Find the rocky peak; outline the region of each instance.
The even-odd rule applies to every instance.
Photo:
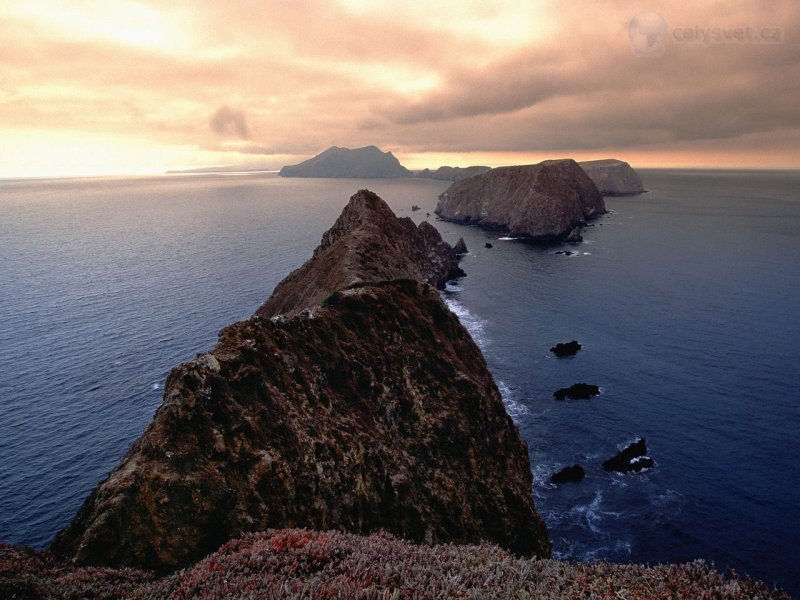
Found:
[[[337,289],[362,282],[373,282],[404,278],[428,283],[441,288],[447,279],[464,275],[458,267],[458,256],[433,226],[425,221],[418,226],[409,218],[398,218],[381,198],[369,190],[361,190],[352,196],[334,225],[323,236],[311,259],[280,282],[268,300],[258,309],[257,314],[266,316],[293,315],[319,304]]]

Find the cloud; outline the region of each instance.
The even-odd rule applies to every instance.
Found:
[[[141,24],[117,39],[117,9],[86,15],[65,0],[43,0],[43,6],[68,9],[40,10],[38,3],[21,4],[13,10],[0,3],[0,64],[4,70],[0,102],[6,144],[66,131],[139,140],[143,148],[168,146],[185,151],[229,156],[232,164],[250,155],[311,155],[330,145],[360,146],[374,144],[398,154],[483,152],[552,155],[614,152],[625,158],[643,150],[655,156],[679,150],[742,157],[763,156],[765,140],[774,139],[783,149],[784,162],[800,166],[800,47],[792,37],[800,28],[800,6],[791,0],[734,0],[692,4],[652,0],[645,9],[661,13],[668,27],[665,53],[658,57],[637,56],[629,38],[628,23],[643,8],[639,0],[578,0],[567,4],[543,1],[479,0],[428,2],[413,0],[392,6],[373,0],[310,0],[262,2],[197,0],[184,6],[141,0],[127,4],[144,7]],[[685,40],[686,29],[781,27],[782,43],[726,41],[720,44]],[[67,15],[79,31],[73,31],[54,15]],[[152,17],[159,23],[152,36],[148,25]]]
[[[251,134],[248,128],[246,118],[244,112],[225,105],[218,108],[209,118],[209,124],[212,130],[220,136],[231,137],[247,140],[251,139]]]

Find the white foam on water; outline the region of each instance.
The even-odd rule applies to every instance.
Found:
[[[525,238],[520,237],[516,237],[505,236],[497,238],[498,240],[499,241],[511,241],[523,239]]]
[[[505,407],[507,412],[515,421],[521,416],[528,413],[528,410],[526,406],[520,403],[515,400],[513,391],[502,381],[498,381],[497,384]]]
[[[161,385],[160,383],[156,382],[157,383],[153,383],[151,387],[152,390],[156,390],[160,389]]]
[[[444,293],[454,293],[459,292],[464,290],[456,281],[446,281],[445,286]]]
[[[445,296],[443,300],[449,309],[458,317],[460,321],[465,327],[482,351],[488,344],[488,340],[485,335],[484,330],[486,321],[476,316],[460,303],[453,299]]]

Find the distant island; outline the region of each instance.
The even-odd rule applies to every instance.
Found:
[[[437,180],[450,181],[454,182],[471,176],[485,173],[491,170],[491,167],[485,166],[455,167],[443,166],[433,171],[427,168],[414,175],[419,178],[427,178]]]
[[[646,191],[638,174],[628,163],[617,159],[600,159],[602,160],[583,161],[578,163],[593,181],[603,196],[633,195],[642,193]]]
[[[381,178],[397,178],[408,177],[413,174],[400,164],[399,160],[390,152],[383,152],[374,145],[353,149],[334,146],[311,158],[298,164],[282,167],[279,174],[284,177],[356,178],[364,179]]]

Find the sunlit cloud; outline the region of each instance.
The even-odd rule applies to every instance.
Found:
[[[6,150],[0,153],[0,176],[37,172],[137,172],[256,161],[274,167],[310,156],[331,145],[354,146],[373,144],[392,151],[411,168],[449,164],[528,162],[551,156],[598,157],[616,155],[637,164],[800,166],[800,47],[795,38],[800,26],[800,7],[789,0],[707,2],[684,5],[656,0],[645,8],[664,19],[663,54],[655,58],[638,55],[627,27],[643,6],[634,0],[572,2],[484,0],[388,3],[375,0],[310,0],[261,2],[196,0],[190,3],[165,3],[148,0],[91,1],[87,0],[11,0],[0,4],[0,125]],[[779,29],[780,39],[687,39],[703,33],[739,27],[756,31]]]

